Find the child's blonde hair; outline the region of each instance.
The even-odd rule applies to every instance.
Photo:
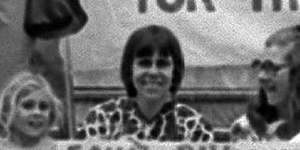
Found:
[[[50,98],[51,100],[51,109],[49,117],[50,117],[49,122],[49,127],[53,126],[57,122],[61,121],[62,117],[62,106],[61,102],[54,94],[47,81],[39,74],[35,74],[28,72],[21,72],[12,78],[12,80],[4,90],[3,90],[0,101],[0,121],[2,125],[6,130],[9,134],[9,127],[11,126],[12,120],[15,115],[17,103],[24,97],[35,91],[44,90],[47,94],[46,96]]]

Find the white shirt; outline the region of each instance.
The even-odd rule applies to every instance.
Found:
[[[300,133],[297,134],[297,135],[293,137],[290,141],[290,143],[300,143]]]

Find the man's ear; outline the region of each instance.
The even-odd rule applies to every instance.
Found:
[[[251,64],[251,68],[257,68],[261,63],[262,62],[258,59],[254,59]]]

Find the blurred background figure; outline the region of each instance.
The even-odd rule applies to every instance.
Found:
[[[59,42],[61,38],[74,34],[80,31],[86,23],[88,19],[87,15],[80,5],[80,0],[0,0],[0,40],[0,66],[1,70],[0,77],[0,90],[1,92],[15,74],[24,70],[28,70],[43,75],[50,84],[54,92],[66,107],[66,90],[64,66],[64,61],[59,51]],[[68,137],[68,122],[64,121],[62,127],[65,130],[61,130],[62,136]]]
[[[31,51],[28,61],[31,71],[40,73],[48,80],[50,84],[53,88],[58,97],[63,98],[65,97],[66,87],[65,83],[64,70],[64,62],[58,48],[58,42],[54,42],[54,39],[59,39],[78,32],[83,28],[87,21],[87,16],[80,4],[80,0],[27,0],[25,11],[24,25],[24,29],[28,36],[36,40],[35,47]]]
[[[23,70],[29,69],[34,72],[40,72],[50,83],[54,88],[55,93],[60,97],[63,98],[65,94],[64,76],[63,59],[60,54],[58,46],[59,44],[59,39],[75,33],[81,30],[86,23],[88,18],[81,6],[79,0],[27,0],[23,1],[15,0],[4,0],[0,2],[0,48],[1,52],[0,57],[0,65],[1,71],[0,88],[1,90],[14,74]]]
[[[90,109],[85,122],[85,128],[83,132],[90,138],[96,137],[97,138],[116,140],[123,137],[129,137],[140,140],[175,141],[184,141],[184,140],[196,142],[197,141],[208,142],[213,140],[212,128],[210,124],[206,121],[202,115],[192,108],[183,104],[179,104],[176,100],[176,95],[181,83],[184,73],[184,60],[179,41],[175,35],[167,28],[159,25],[150,25],[138,29],[132,33],[125,46],[121,63],[121,77],[127,93],[127,97],[120,98],[116,100],[111,100],[103,104],[100,104]]]
[[[278,31],[271,35],[266,41],[266,52],[270,58],[266,58],[262,61],[256,60],[253,62],[252,66],[259,69],[258,77],[260,88],[259,86],[258,99],[251,101],[247,109],[247,113],[243,118],[233,124],[232,129],[233,136],[237,139],[247,137],[247,132],[249,136],[256,137],[255,140],[289,140],[298,133],[300,128],[299,124],[300,120],[299,115],[299,96],[297,96],[299,85],[299,60],[300,53],[299,49],[300,33],[300,26],[293,26]]]
[[[263,120],[269,123],[273,122],[279,118],[278,113],[275,106],[271,105],[268,99],[268,93],[275,92],[276,88],[275,80],[277,72],[280,68],[280,66],[275,64],[270,60],[261,61],[256,59],[252,62],[251,67],[258,72],[258,77],[257,77],[259,85],[258,96],[256,100],[251,101],[247,108],[248,113],[252,113],[250,112],[253,111],[259,114],[262,118],[261,122],[256,122],[251,125],[249,121],[249,114],[245,114],[234,122],[232,126],[232,132],[237,139],[242,138],[240,139],[254,140],[252,141],[260,140],[263,135],[266,131],[266,124],[263,124]]]
[[[57,149],[55,142],[48,136],[48,134],[51,128],[57,125],[57,122],[61,121],[62,117],[62,106],[60,101],[56,97],[52,91],[48,83],[42,76],[38,74],[34,74],[27,72],[22,72],[17,74],[10,83],[5,89],[1,97],[0,114],[0,120],[6,132],[5,134],[5,138],[1,141],[1,149],[46,149]]]

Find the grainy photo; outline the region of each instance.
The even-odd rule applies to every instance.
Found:
[[[156,150],[258,150],[262,149],[279,150],[293,150],[300,149],[300,12],[299,8],[300,0],[0,0],[0,150]]]

